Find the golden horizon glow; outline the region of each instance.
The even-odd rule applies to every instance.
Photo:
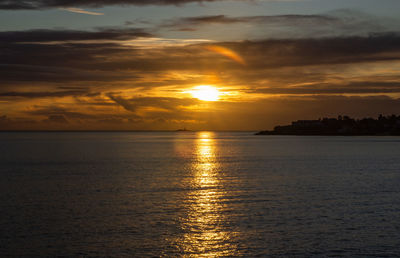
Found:
[[[221,94],[218,89],[212,86],[208,85],[201,85],[200,86],[196,86],[193,90],[189,91],[193,97],[203,101],[216,101],[220,99],[220,96]]]

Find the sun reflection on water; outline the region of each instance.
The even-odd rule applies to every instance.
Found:
[[[226,195],[221,178],[220,165],[216,153],[216,146],[213,132],[198,132],[195,147],[195,160],[193,163],[193,175],[190,183],[193,190],[188,197],[187,207],[188,213],[183,222],[183,228],[185,233],[181,242],[182,251],[186,254],[194,256],[230,256],[235,254],[236,246],[232,244],[232,240],[234,233],[227,229],[226,207],[222,203]]]

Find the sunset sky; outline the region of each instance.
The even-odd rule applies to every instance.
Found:
[[[184,127],[195,130],[261,130],[300,119],[312,119],[342,115],[357,117],[400,114],[400,0],[260,0],[244,1],[146,0],[0,0],[0,130],[173,130]]]

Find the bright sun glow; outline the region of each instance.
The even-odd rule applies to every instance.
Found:
[[[216,87],[206,85],[202,85],[200,86],[194,87],[193,90],[189,91],[189,93],[191,93],[194,98],[205,101],[215,101],[219,100],[220,94],[220,93]]]

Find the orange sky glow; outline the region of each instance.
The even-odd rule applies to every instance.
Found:
[[[37,0],[34,12],[48,18],[56,12],[65,26],[53,27],[45,18],[39,25],[27,15],[25,22],[19,24],[10,13],[21,18],[23,13],[12,9],[0,10],[9,21],[0,33],[0,41],[3,49],[0,53],[0,130],[174,130],[185,127],[194,130],[262,130],[295,120],[344,115],[359,117],[397,114],[400,109],[400,34],[396,32],[399,22],[389,9],[372,14],[378,6],[365,6],[365,13],[357,9],[344,9],[340,6],[311,8],[313,0],[290,3],[262,1],[256,6],[241,1],[237,2],[212,1],[198,5],[192,2],[168,6],[156,3],[151,9],[139,1],[128,2],[125,9],[118,5],[96,4],[95,0],[89,5],[42,7],[46,2]],[[269,7],[281,6],[280,13]],[[211,12],[205,15],[201,11]],[[174,13],[179,10],[184,14]]]

